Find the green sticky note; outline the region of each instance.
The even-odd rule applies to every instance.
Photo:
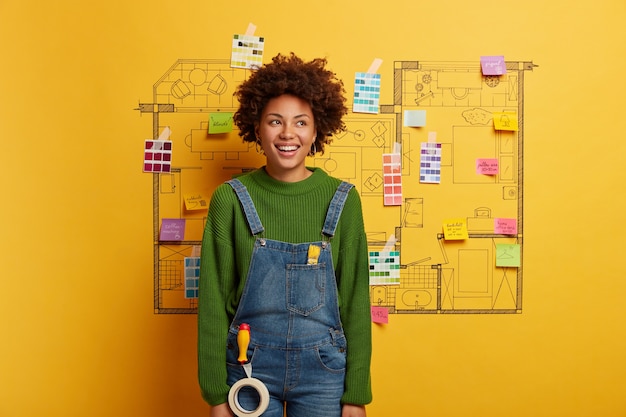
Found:
[[[496,244],[496,267],[521,267],[520,254],[520,244]]]
[[[219,112],[209,114],[209,119],[208,134],[214,134],[227,133],[232,131],[233,123],[233,113]]]

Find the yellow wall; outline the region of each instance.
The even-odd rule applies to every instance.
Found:
[[[626,416],[624,382],[626,375],[626,271],[622,247],[626,148],[622,127],[626,81],[626,3],[622,0],[578,1],[428,1],[355,2],[324,0],[309,3],[278,0],[267,2],[164,1],[48,2],[5,0],[0,2],[0,158],[3,168],[0,213],[0,417],[200,416],[209,414],[196,385],[195,315],[154,315],[152,279],[152,176],[141,172],[141,143],[151,131],[151,118],[133,110],[140,100],[149,101],[153,82],[178,58],[230,58],[230,37],[255,22],[258,34],[267,37],[266,57],[293,50],[304,57],[327,56],[333,68],[349,82],[355,70],[366,70],[374,57],[384,59],[380,72],[390,74],[394,60],[469,61],[481,55],[500,54],[511,60],[531,60],[540,66],[525,76],[525,201],[523,314],[511,315],[391,315],[389,325],[375,328],[373,375],[375,400],[368,408],[369,416]],[[383,80],[383,102],[391,102],[391,76]]]

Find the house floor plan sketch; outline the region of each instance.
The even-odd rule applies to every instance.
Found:
[[[506,75],[483,76],[479,62],[395,61],[392,75],[383,73],[381,77],[393,77],[393,103],[380,103],[378,114],[350,113],[345,118],[347,130],[334,137],[324,154],[307,160],[308,165],[323,168],[331,175],[355,184],[363,203],[369,251],[391,250],[399,254],[399,281],[391,285],[370,284],[371,305],[387,308],[390,314],[472,314],[521,313],[523,281],[523,208],[524,74],[536,67],[532,62],[506,61]],[[260,167],[264,161],[253,145],[242,142],[235,128],[228,133],[208,134],[210,115],[236,112],[237,104],[233,94],[238,84],[249,76],[250,70],[230,67],[230,60],[182,59],[175,62],[154,84],[152,102],[139,103],[138,112],[152,116],[152,131],[147,139],[157,139],[165,127],[171,130],[172,162],[168,172],[145,173],[152,176],[154,228],[154,307],[156,313],[173,314],[195,313],[197,304],[187,273],[201,243],[208,199],[216,186],[235,175]],[[402,201],[400,205],[383,205],[383,155],[398,151],[401,155]],[[437,184],[420,181],[420,154],[424,143],[432,142],[433,132],[440,151],[440,180]],[[520,266],[496,266],[496,245],[515,244],[520,248]],[[441,222],[451,218],[461,218],[466,222],[468,239],[445,240]],[[163,219],[184,219],[184,239],[175,241],[159,240]],[[495,130],[494,113],[516,115],[518,123],[517,130]],[[494,228],[494,219],[516,219],[517,234],[499,234]],[[412,110],[426,111],[426,124],[422,127],[405,126],[405,115]],[[478,174],[477,159],[497,160],[498,170],[494,175]],[[202,196],[199,209],[184,204],[189,195]]]

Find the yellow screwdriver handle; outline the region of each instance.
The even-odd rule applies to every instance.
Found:
[[[238,360],[240,364],[245,364],[248,360],[247,355],[247,351],[250,340],[250,326],[246,323],[242,323],[239,327],[238,335],[237,336],[237,340],[239,352]]]

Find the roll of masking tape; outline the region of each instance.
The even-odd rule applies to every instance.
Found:
[[[248,377],[239,380],[230,388],[228,400],[231,410],[239,417],[259,417],[267,408],[269,404],[269,392],[267,388],[259,379]],[[259,395],[259,403],[257,408],[253,410],[247,410],[240,405],[238,397],[240,390],[246,387],[250,387],[256,390]]]

